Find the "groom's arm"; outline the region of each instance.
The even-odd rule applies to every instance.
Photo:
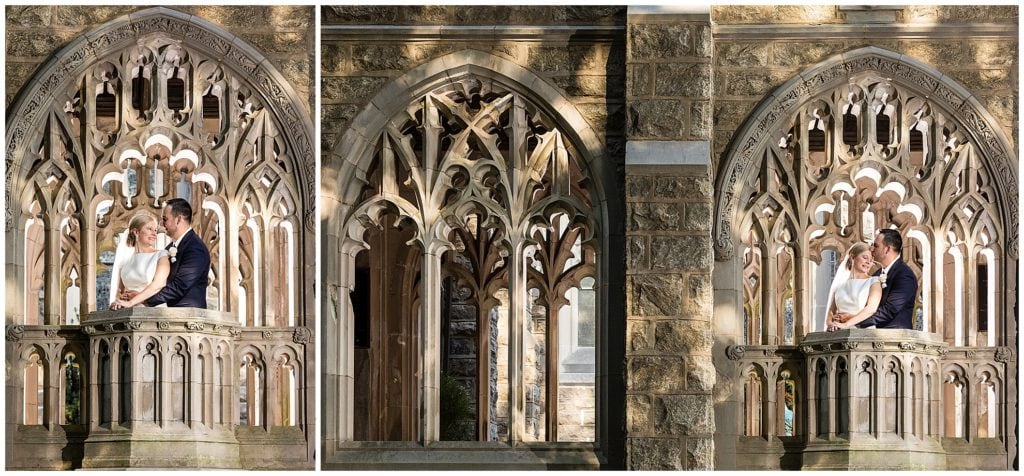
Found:
[[[193,285],[209,272],[210,264],[209,254],[197,249],[190,253],[181,253],[179,264],[174,277],[168,279],[167,283],[158,293],[146,300],[146,305],[151,307],[180,299]]]
[[[912,301],[916,298],[917,284],[916,275],[908,270],[895,277],[891,284],[892,288],[885,301],[881,303],[877,310],[872,316],[857,324],[857,327],[862,328],[874,325],[878,327],[881,327],[895,319],[902,309],[909,305],[912,306]]]

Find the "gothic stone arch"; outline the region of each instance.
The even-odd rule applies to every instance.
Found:
[[[461,90],[467,82],[502,91],[515,101],[525,100],[554,122],[554,126],[576,152],[576,159],[586,168],[587,186],[592,192],[587,210],[575,209],[589,216],[590,233],[597,234],[598,277],[605,280],[604,289],[617,289],[615,283],[623,279],[607,265],[615,260],[603,259],[609,252],[608,216],[620,216],[622,205],[606,198],[606,190],[613,190],[613,169],[605,159],[604,148],[596,134],[574,107],[552,87],[521,66],[480,51],[466,50],[445,56],[416,68],[384,87],[353,121],[351,126],[330,152],[323,157],[322,221],[324,225],[324,282],[330,297],[324,304],[325,350],[326,426],[325,445],[329,453],[326,459],[352,439],[351,405],[337,405],[337,399],[346,400],[352,391],[352,311],[347,296],[353,287],[352,260],[365,245],[361,237],[369,222],[359,217],[368,217],[372,223],[387,202],[404,216],[420,216],[414,204],[401,198],[396,190],[383,194],[385,200],[368,209],[365,202],[367,186],[373,179],[371,169],[381,135],[397,125],[391,121],[404,112],[413,115],[413,109],[430,92],[448,89]],[[443,221],[414,219],[416,231],[415,240],[423,245],[425,255],[439,255],[452,246],[448,241],[450,229]],[[419,440],[434,441],[435,416],[426,415],[419,431]],[[422,398],[428,415],[437,404],[429,390],[434,385],[426,383]],[[609,365],[604,355],[598,355],[597,375],[604,375]],[[609,429],[599,423],[595,441],[606,442]],[[424,371],[423,379],[429,383],[436,377],[436,371]],[[436,335],[425,334],[424,347],[437,346],[431,342]],[[518,247],[512,246],[510,262],[517,262]],[[606,408],[598,408],[598,422],[606,417]],[[429,296],[422,296],[424,309],[431,305]],[[437,350],[427,348],[420,352],[422,357]],[[602,292],[599,300],[607,303],[608,293]],[[429,263],[424,265],[424,273],[432,273]],[[598,377],[604,387],[600,391],[607,392],[605,379]],[[599,314],[607,305],[598,303]],[[514,298],[509,308],[517,307]]]

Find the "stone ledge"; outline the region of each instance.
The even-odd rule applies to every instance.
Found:
[[[608,460],[590,443],[552,443],[522,444],[512,447],[503,442],[435,442],[426,447],[416,442],[340,442],[338,448],[328,453],[322,464],[323,470],[435,470],[456,469],[463,470],[539,470],[600,469]]]
[[[704,166],[710,166],[710,141],[662,141],[649,140],[645,141],[626,141],[626,166],[660,165],[665,166],[687,166],[691,165]]]

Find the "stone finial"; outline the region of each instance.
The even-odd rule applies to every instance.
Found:
[[[6,328],[6,337],[7,341],[14,342],[20,342],[24,335],[24,326],[18,325],[8,325]]]
[[[731,345],[726,348],[726,353],[727,357],[731,360],[739,360],[744,356],[745,350],[743,346],[737,345]]]

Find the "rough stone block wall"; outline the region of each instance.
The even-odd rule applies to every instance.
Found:
[[[350,6],[338,7],[324,6],[321,23],[325,28],[321,52],[322,152],[329,153],[357,115],[384,85],[420,65],[454,52],[469,49],[487,52],[529,69],[562,92],[611,148],[621,142],[624,107],[622,100],[624,51],[621,45],[590,39],[568,39],[552,37],[542,40],[504,39],[499,36],[461,39],[434,34],[432,38],[407,38],[396,35],[365,35],[343,40],[332,39],[326,29],[339,25],[445,26],[492,25],[504,26],[589,25],[614,26],[624,23],[625,8],[612,6],[591,7],[493,6],[406,6],[402,7]]]
[[[714,414],[711,394],[716,380],[710,352],[714,341],[711,326],[712,303],[711,180],[707,157],[697,157],[696,165],[628,165],[633,158],[627,157],[626,195],[627,207],[627,348],[627,426],[626,465],[631,470],[705,470],[714,469]],[[628,137],[630,141],[674,141],[705,142],[710,139],[712,99],[711,28],[706,18],[630,15],[628,29],[628,62],[627,101],[629,110]]]
[[[746,118],[766,95],[800,72],[834,55],[866,46],[874,46],[905,54],[933,67],[954,79],[973,93],[1002,126],[1011,144],[1016,145],[1018,97],[1018,44],[1016,32],[1009,38],[984,37],[970,38],[968,32],[946,29],[947,33],[923,35],[915,32],[924,26],[981,23],[1003,26],[1017,24],[1019,19],[1018,6],[978,6],[972,5],[938,6],[913,5],[898,8],[892,12],[894,27],[902,27],[907,33],[900,34],[899,29],[863,34],[856,38],[825,33],[816,36],[814,40],[758,37],[724,39],[716,36],[714,48],[715,91],[713,160],[718,164],[722,163],[731,139]],[[855,13],[837,6],[717,6],[712,8],[712,22],[717,26],[764,25],[784,27],[820,25],[841,27],[855,23]]]
[[[169,8],[199,17],[241,38],[263,54],[294,88],[299,97],[308,98],[307,109],[312,116],[314,101],[312,84],[314,84],[315,35],[314,6],[174,6]],[[109,21],[149,7],[145,6],[6,6],[6,87],[5,104],[9,106],[18,91],[31,77],[35,70],[61,48],[77,37]]]

